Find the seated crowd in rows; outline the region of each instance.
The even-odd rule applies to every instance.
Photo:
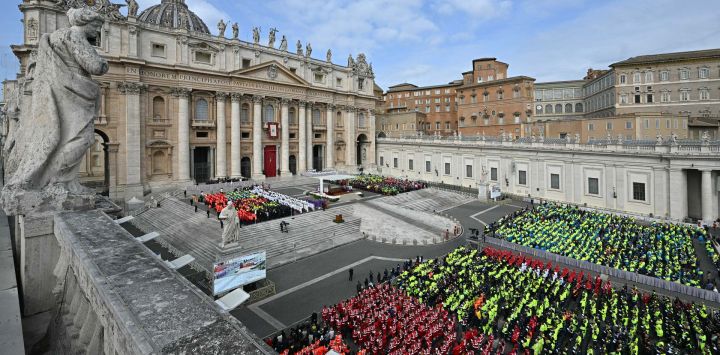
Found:
[[[710,256],[716,259],[705,230],[694,226],[666,223],[639,224],[633,218],[585,210],[576,207],[547,203],[531,209],[522,210],[491,225],[488,231],[495,237],[525,246],[539,249],[576,259],[651,276],[692,286],[704,287],[704,274],[699,266],[693,243],[693,239],[707,244]]]
[[[493,354],[502,348],[512,354],[524,352],[570,354],[593,354],[606,353],[639,354],[718,353],[720,349],[720,313],[705,306],[688,303],[655,294],[646,294],[634,288],[613,288],[611,284],[601,279],[504,251],[487,248],[481,252],[460,247],[441,260],[431,260],[400,276],[398,284],[407,294],[432,307],[440,306],[457,315],[459,322],[480,334],[482,341],[478,344],[476,338],[461,340],[456,353],[489,345]]]
[[[289,216],[295,213],[301,213],[314,210],[316,208],[314,204],[310,202],[290,197],[286,195],[264,189],[262,186],[257,185],[241,188],[237,188],[230,192],[226,192],[222,191],[214,193],[207,193],[201,192],[199,196],[192,195],[193,203],[204,203],[209,210],[213,210],[218,214],[227,206],[228,201],[232,201],[240,219],[240,224],[248,224],[256,222],[260,222]]]
[[[356,189],[368,191],[385,195],[396,195],[399,193],[408,192],[421,189],[427,186],[423,183],[405,179],[401,179],[390,177],[385,177],[378,175],[366,174],[368,175],[359,175],[352,179],[339,181],[338,183],[343,186],[348,185]]]

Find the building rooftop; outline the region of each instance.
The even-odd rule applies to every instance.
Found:
[[[636,56],[610,65],[611,67],[620,66],[664,62],[686,60],[691,59],[720,58],[720,49],[707,49],[709,50],[704,50],[680,52],[646,55]]]
[[[435,85],[419,87],[413,84],[408,83],[404,83],[395,85],[389,87],[387,93],[402,91],[413,91],[430,89],[450,87],[451,86],[458,86],[462,85],[463,81],[461,80],[455,80],[448,83],[449,84]]]

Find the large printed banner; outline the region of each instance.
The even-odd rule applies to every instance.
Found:
[[[218,295],[227,292],[244,285],[266,278],[266,251],[243,256],[231,259],[227,261],[214,264],[214,273],[213,294]]]

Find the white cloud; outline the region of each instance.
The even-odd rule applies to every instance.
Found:
[[[515,73],[535,76],[539,81],[550,80],[568,80],[582,78],[587,68],[606,68],[614,62],[638,55],[712,48],[718,47],[717,13],[718,5],[712,5],[711,9],[697,1],[655,0],[650,7],[647,2],[609,1],[600,6],[584,12],[572,19],[529,37],[525,42],[516,43],[513,55],[508,60],[511,65],[515,67]],[[689,14],[681,16],[673,16],[672,21],[668,23],[668,14]]]
[[[421,42],[424,36],[436,30],[436,26],[423,11],[423,3],[419,0],[368,0],[357,2],[330,0],[278,0],[270,2],[268,9],[276,14],[276,21],[287,20],[285,27],[305,33],[304,42],[311,41],[316,48],[330,48],[350,51],[356,54],[361,51],[369,52],[375,48]]]
[[[514,4],[509,0],[437,0],[434,4],[435,7],[440,13],[448,15],[453,14],[458,12],[472,17],[476,20],[490,19],[507,14]]]

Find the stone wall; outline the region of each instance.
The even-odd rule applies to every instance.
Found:
[[[58,250],[57,262],[49,266],[55,281],[45,284],[45,292],[51,296],[53,319],[48,326],[47,348],[38,350],[58,354],[80,353],[97,354],[204,353],[269,354],[273,352],[262,341],[250,333],[240,322],[218,307],[212,299],[203,294],[176,272],[166,266],[139,242],[100,211],[62,213],[55,215],[52,222]],[[32,262],[48,267],[48,263],[40,259]]]

